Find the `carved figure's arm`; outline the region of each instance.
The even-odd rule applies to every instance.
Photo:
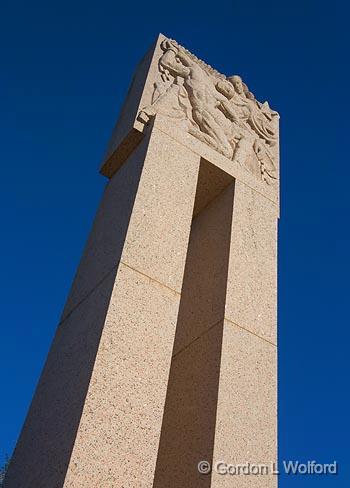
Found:
[[[227,97],[220,93],[216,88],[214,84],[213,83],[213,88],[212,92],[217,101],[223,104],[224,104],[229,101],[228,100]]]
[[[184,52],[180,49],[179,49],[176,55],[179,60],[186,66],[189,67],[193,67],[195,64],[195,62]]]
[[[221,102],[221,106],[223,109],[223,111],[227,118],[233,122],[240,123],[240,121],[235,112],[233,109],[232,105],[226,98],[225,100]]]
[[[172,50],[167,50],[162,56],[159,61],[159,64],[166,68],[170,68],[175,67],[176,63],[176,58],[175,60],[176,53]]]

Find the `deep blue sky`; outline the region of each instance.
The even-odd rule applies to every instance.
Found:
[[[173,38],[225,74],[240,73],[259,100],[267,99],[281,114],[282,210],[280,225],[279,279],[279,433],[280,459],[338,461],[341,473],[336,477],[282,477],[281,488],[347,486],[350,478],[349,447],[349,250],[349,114],[348,21],[350,12],[344,1],[225,1],[208,3],[187,1],[165,2],[69,1],[33,2],[3,2],[0,16],[1,58],[1,208],[2,212],[0,250],[2,278],[1,305],[1,348],[0,459],[14,447],[76,269],[105,181],[98,173],[99,165],[136,63],[159,31]]]

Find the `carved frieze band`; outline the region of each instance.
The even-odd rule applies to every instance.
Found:
[[[161,42],[162,54],[158,60],[159,78],[155,83],[151,105],[143,108],[138,115],[138,120],[146,124],[158,113],[170,118],[179,126],[201,141],[209,145],[229,159],[234,160],[267,183],[272,185],[276,180],[276,162],[278,151],[278,113],[272,110],[267,102],[261,103],[257,101],[246,85],[238,75],[226,77],[207,65],[173,40],[166,39]]]

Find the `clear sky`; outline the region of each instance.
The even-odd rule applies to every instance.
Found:
[[[2,1],[0,26],[1,46],[1,117],[0,121],[1,187],[1,352],[0,459],[12,451],[28,408],[98,204],[105,181],[98,173],[99,165],[136,63],[159,31],[176,39],[199,57],[226,74],[240,73],[259,100],[267,99],[281,115],[282,208],[279,235],[279,459],[339,461],[339,476],[282,476],[280,487],[347,487],[350,478],[349,445],[349,272],[349,36],[349,9],[345,2],[244,0],[205,3],[179,0],[173,2],[55,1]]]

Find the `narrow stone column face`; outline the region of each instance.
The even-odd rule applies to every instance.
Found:
[[[214,465],[212,487],[230,487],[235,483],[240,487],[272,487],[277,485],[277,475],[272,473],[277,467],[277,401],[276,397],[277,385],[276,300],[277,296],[276,253],[276,230],[277,208],[275,204],[239,181],[236,181],[232,225],[224,325],[223,330],[216,430],[214,448]]]
[[[29,412],[6,477],[5,488],[102,488],[131,487],[163,488],[243,486],[266,488],[277,484],[270,467],[276,460],[276,255],[279,182],[278,139],[278,114],[266,103],[259,102],[238,75],[224,76],[172,40],[160,35],[138,66],[100,171],[109,179]],[[264,463],[269,466],[267,474],[248,473],[249,467]],[[201,460],[210,463],[212,472],[200,464]]]

